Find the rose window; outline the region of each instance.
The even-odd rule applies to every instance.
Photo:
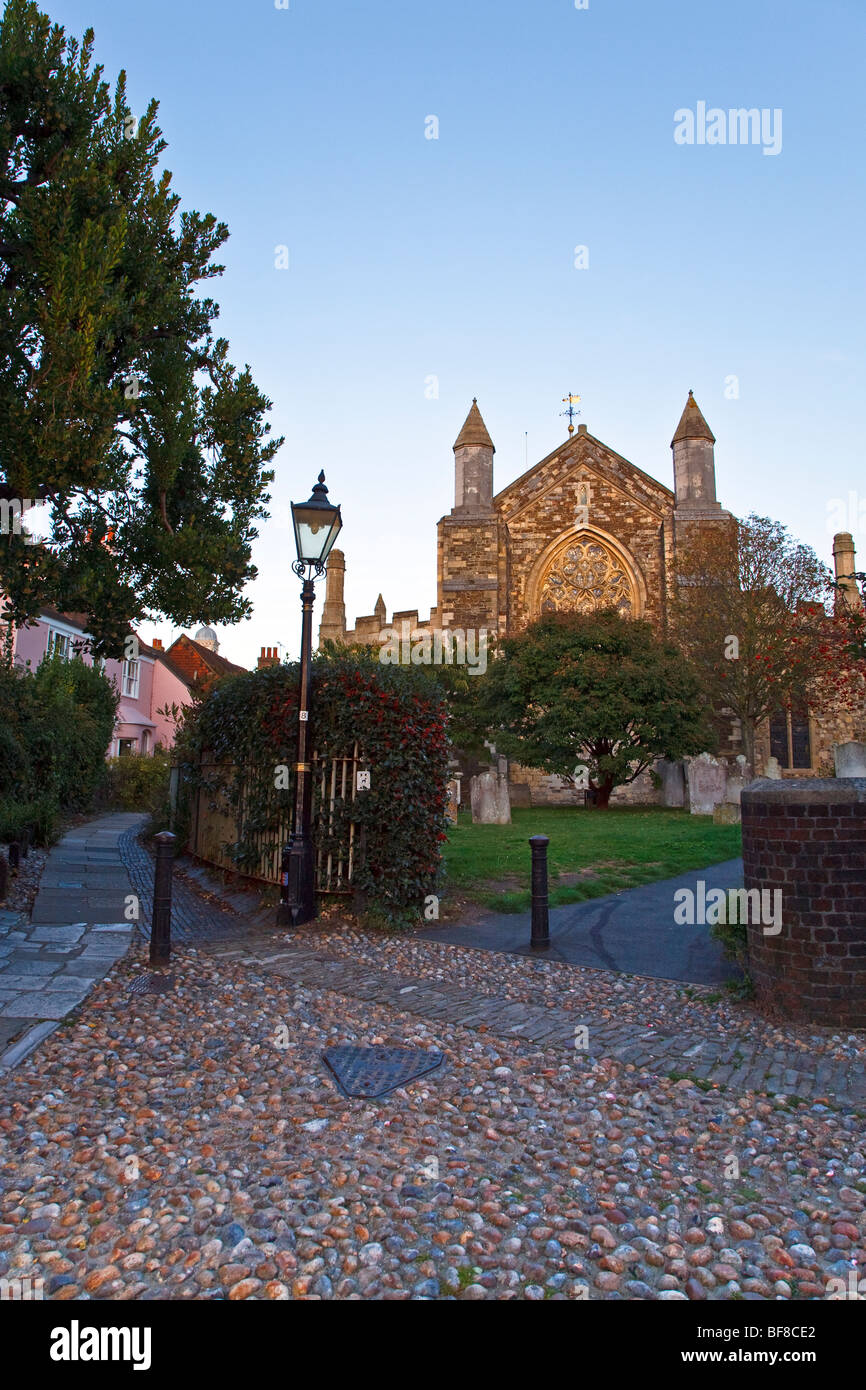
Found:
[[[575,542],[558,555],[545,577],[541,589],[540,607],[542,612],[566,611],[589,612],[602,608],[613,607],[626,617],[633,613],[633,598],[632,587],[628,574],[614,554],[596,540],[584,542]]]

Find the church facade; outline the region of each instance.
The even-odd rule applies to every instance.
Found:
[[[506,635],[516,632],[547,611],[585,611],[613,606],[626,616],[649,619],[661,633],[668,629],[676,561],[694,527],[730,524],[733,519],[716,498],[715,438],[691,391],[672,439],[673,489],[665,486],[578,425],[558,448],[497,494],[493,485],[495,447],[475,400],[455,443],[455,505],[438,523],[437,605],[424,621],[416,610],[395,610],[390,627],[419,634],[443,629]],[[385,603],[380,595],[373,613],[347,628],[343,589],[346,558],[333,550],[328,565],[327,587],[319,640],[377,643],[387,624]],[[558,778],[512,766],[509,774],[515,803],[566,804],[578,795]],[[615,801],[657,799],[649,776],[615,792]],[[833,547],[838,571],[854,569],[853,541],[840,535]],[[820,734],[813,729],[807,772],[817,764]],[[769,755],[769,730],[760,741],[760,759]],[[738,752],[735,727],[729,754]],[[802,740],[794,740],[802,763]]]

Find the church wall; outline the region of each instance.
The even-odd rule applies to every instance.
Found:
[[[446,517],[439,521],[437,555],[437,606],[443,628],[484,629],[494,633],[499,631],[499,609],[500,527],[496,516],[476,521]]]
[[[509,765],[509,789],[513,806],[532,806],[539,807],[562,806],[584,806],[584,795],[558,776],[527,768],[511,761]],[[661,804],[661,793],[653,785],[647,770],[631,784],[615,789],[610,798],[610,806],[647,805]]]

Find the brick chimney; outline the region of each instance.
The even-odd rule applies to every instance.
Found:
[[[153,649],[161,651],[163,650],[163,640],[157,637],[154,637],[151,646],[152,644]]]
[[[259,670],[279,664],[278,650],[276,647],[272,648],[268,648],[262,647],[261,654],[257,662],[257,668]]]

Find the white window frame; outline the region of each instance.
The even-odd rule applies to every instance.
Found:
[[[74,654],[72,648],[72,638],[69,633],[54,627],[49,627],[45,656],[50,656],[59,650],[62,660],[69,660]]]
[[[129,658],[124,660],[122,671],[122,696],[127,699],[138,700],[140,688],[141,663],[138,659]]]

